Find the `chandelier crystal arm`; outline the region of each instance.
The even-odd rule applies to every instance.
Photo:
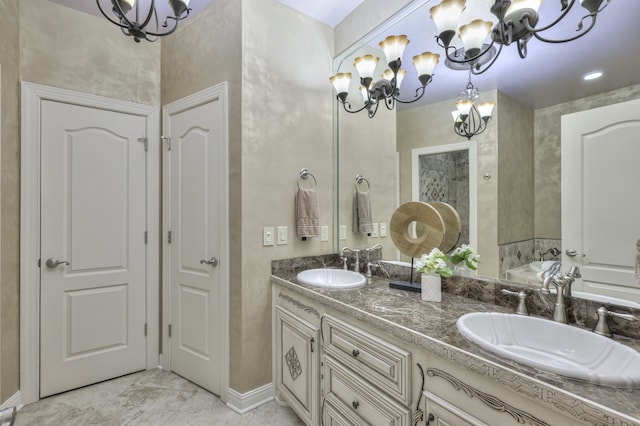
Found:
[[[366,108],[370,105],[370,103],[366,103],[360,108],[356,110],[352,109],[352,107],[350,103],[346,101],[344,102],[343,102],[339,100],[337,101],[342,104],[345,111],[349,113],[357,113],[364,110]]]
[[[410,100],[408,100],[394,99],[398,102],[404,104],[410,104],[415,102],[421,99],[426,89],[426,86],[422,86],[417,88],[415,94],[416,92],[414,99]]]

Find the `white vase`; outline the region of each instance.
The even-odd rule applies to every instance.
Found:
[[[422,274],[421,279],[421,297],[423,301],[441,302],[441,275],[434,273],[427,274]]]
[[[454,275],[459,276],[475,278],[477,277],[477,271],[469,268],[463,263],[462,263],[458,265],[454,265],[453,272]]]

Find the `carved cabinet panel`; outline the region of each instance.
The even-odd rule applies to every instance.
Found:
[[[275,346],[274,350],[275,362],[275,386],[281,398],[288,402],[297,414],[309,425],[318,424],[319,418],[320,385],[319,376],[320,365],[319,348],[320,336],[318,327],[281,306],[275,306]]]

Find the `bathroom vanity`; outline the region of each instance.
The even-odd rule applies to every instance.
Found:
[[[570,379],[500,358],[466,341],[456,329],[456,320],[466,313],[487,311],[512,312],[514,308],[494,304],[499,292],[497,283],[473,281],[476,288],[483,287],[473,298],[443,292],[442,303],[422,302],[419,294],[389,288],[387,278],[374,277],[363,288],[335,290],[305,286],[296,281],[294,272],[279,269],[271,276],[273,305],[273,372],[276,397],[287,402],[307,424],[312,425],[421,425],[508,425],[512,424],[549,425],[591,424],[596,425],[640,425],[640,390],[601,386]],[[617,340],[638,350],[640,346],[639,340],[615,336]]]

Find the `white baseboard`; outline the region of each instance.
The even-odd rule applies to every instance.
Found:
[[[227,396],[227,406],[239,414],[243,414],[256,408],[259,406],[269,402],[274,399],[274,391],[273,384],[269,383],[260,387],[243,394],[241,394],[233,389],[229,388]]]
[[[0,410],[4,410],[4,409],[12,407],[16,407],[18,409],[22,408],[22,402],[21,395],[20,391],[18,391],[8,399],[1,405],[0,406]]]

